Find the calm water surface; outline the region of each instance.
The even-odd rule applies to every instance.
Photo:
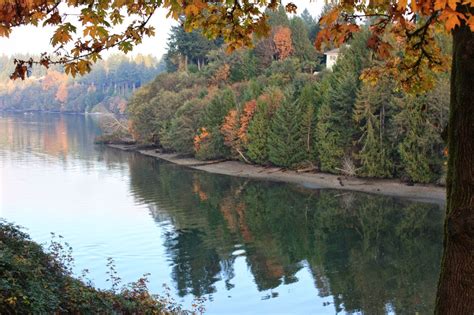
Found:
[[[51,238],[50,231],[62,235],[73,246],[77,273],[86,268],[90,270],[90,277],[98,288],[108,288],[106,269],[107,257],[114,257],[119,273],[125,282],[133,281],[145,273],[150,273],[150,288],[157,293],[162,292],[162,283],[168,283],[175,298],[189,308],[194,295],[207,296],[207,314],[325,314],[348,313],[383,314],[429,314],[433,307],[441,251],[443,211],[439,205],[413,202],[408,200],[341,191],[308,190],[292,185],[235,178],[196,171],[135,154],[93,145],[93,139],[100,131],[94,117],[45,114],[23,115],[0,114],[0,217],[23,226],[36,242],[48,242]]]

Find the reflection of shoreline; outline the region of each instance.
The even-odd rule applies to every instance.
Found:
[[[0,109],[0,114],[16,114],[14,115],[21,114],[51,114],[70,115],[89,116],[87,115],[94,116],[106,116],[125,117],[125,115],[115,113],[105,112],[90,112],[70,111],[48,110],[25,109]]]
[[[405,199],[331,190],[306,190],[293,185],[251,180],[228,176],[216,176],[207,172],[200,172],[151,159],[141,154],[129,154],[130,184],[134,197],[158,210],[150,212],[156,222],[162,222],[165,212],[173,227],[165,232],[165,245],[172,272],[173,283],[181,297],[190,294],[212,294],[220,290],[230,291],[240,284],[242,266],[236,268],[235,257],[241,256],[258,292],[275,293],[275,296],[266,295],[263,299],[274,297],[288,289],[287,285],[302,281],[307,283],[306,292],[308,300],[315,295],[331,299],[336,312],[379,314],[385,314],[387,305],[397,314],[430,313],[432,310],[441,254],[443,211],[437,204],[414,203]],[[105,150],[111,152],[123,152],[119,150]]]
[[[159,153],[154,150],[140,150],[134,145],[108,145],[109,147],[126,151],[135,151],[145,155],[168,161],[172,163],[211,173],[273,181],[292,183],[300,185],[306,188],[315,189],[325,188],[345,190],[408,198],[412,200],[433,203],[443,205],[445,202],[446,195],[444,187],[429,185],[416,184],[411,186],[402,183],[396,179],[386,179],[354,178],[341,176],[325,173],[300,173],[275,167],[264,167],[256,165],[251,165],[236,161],[202,161],[192,158],[184,158],[180,157],[176,154],[169,154]]]

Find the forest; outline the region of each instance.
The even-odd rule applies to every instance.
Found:
[[[168,52],[164,59],[168,70],[134,92],[127,107],[133,137],[141,143],[157,145],[164,150],[205,160],[220,159],[232,159],[263,165],[272,165],[284,168],[320,171],[352,176],[386,178],[399,178],[408,183],[445,183],[447,151],[442,137],[447,124],[449,104],[449,73],[431,73],[435,87],[425,93],[413,86],[409,93],[389,76],[382,75],[376,83],[360,79],[365,70],[378,63],[368,47],[369,31],[362,31],[341,48],[337,63],[330,69],[326,69],[325,56],[312,45],[320,29],[316,19],[305,10],[300,16],[288,16],[283,7],[275,11],[268,12],[272,35],[258,40],[254,38],[253,48],[238,50],[228,55],[222,40],[209,40],[199,31],[186,32],[179,26],[173,27],[168,44]],[[449,36],[440,34],[437,39],[442,49],[449,52],[451,43]]]
[[[14,68],[14,58],[3,55],[0,58],[0,110],[70,112],[78,113],[91,112],[110,112],[118,114],[124,114],[127,100],[135,90],[151,80],[164,69],[164,65],[160,64],[157,59],[149,55],[137,55],[131,58],[121,55],[112,55],[108,58],[100,61],[95,65],[90,73],[81,77],[73,78],[65,74],[63,66],[51,65],[48,69],[37,66],[31,68],[28,78],[24,80],[11,80],[10,76]],[[24,55],[15,57],[27,59],[36,57]]]

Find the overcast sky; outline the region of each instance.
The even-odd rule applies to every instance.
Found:
[[[52,28],[42,28],[30,26],[15,28],[9,38],[0,37],[0,54],[6,54],[10,56],[21,53],[38,54],[51,51],[49,43],[52,33]],[[156,29],[156,35],[151,38],[145,38],[142,43],[133,50],[132,54],[151,54],[159,58],[166,52],[166,43],[171,26],[177,22],[166,18],[166,10],[160,8],[152,18],[151,23]],[[296,0],[292,1],[298,6],[298,15],[306,8],[310,11],[313,16],[318,16],[324,4],[322,0],[315,1],[305,0]],[[106,54],[117,52],[116,50]]]

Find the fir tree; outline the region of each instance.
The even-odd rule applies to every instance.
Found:
[[[267,119],[268,104],[260,99],[257,103],[257,108],[252,120],[249,125],[248,132],[248,142],[246,146],[247,152],[248,157],[254,162],[258,164],[266,164],[268,161],[268,151],[267,142],[269,123]]]
[[[317,118],[318,121],[316,127],[316,146],[320,163],[320,169],[323,171],[335,171],[340,165],[340,159],[344,153],[343,149],[338,145],[337,140],[338,134],[332,131],[332,126],[330,120],[333,115],[331,108],[328,103],[323,103],[318,113]]]
[[[312,74],[318,63],[318,56],[316,51],[308,36],[308,32],[304,22],[300,17],[296,17],[291,20],[290,24],[291,32],[292,36],[291,36],[294,49],[293,55],[299,59],[302,64],[307,65],[307,70]]]
[[[196,152],[196,156],[201,159],[212,159],[226,157],[230,156],[229,148],[224,145],[224,139],[220,131],[221,126],[224,122],[224,119],[229,110],[236,107],[235,95],[231,89],[227,88],[218,93],[211,101],[205,110],[202,118],[203,126],[209,133],[209,139],[206,143],[206,145],[201,146],[202,149]]]
[[[276,111],[272,119],[268,142],[268,153],[270,162],[276,165],[286,167],[291,167],[301,162],[305,159],[306,155],[304,140],[301,133],[302,112],[301,107],[298,102],[284,102]]]
[[[426,108],[426,96],[415,96],[407,95],[401,101],[402,110],[396,117],[399,129],[401,133],[401,141],[398,146],[398,151],[400,155],[400,168],[403,175],[407,178],[415,182],[426,183],[432,181],[435,176],[432,170],[432,165],[436,163],[436,158],[437,154],[435,145],[438,137],[432,125],[428,120]]]
[[[316,113],[317,93],[316,87],[312,84],[306,84],[302,89],[298,99],[298,104],[301,109],[302,113],[301,130],[301,135],[303,139],[306,156],[306,160],[311,161],[317,160],[314,135],[315,131],[316,123]]]
[[[360,146],[360,150],[356,156],[360,160],[361,166],[359,174],[364,176],[375,177],[392,177],[394,165],[392,154],[393,143],[389,137],[390,121],[394,99],[393,84],[387,79],[381,79],[376,87],[369,84],[363,84],[358,94],[354,112],[354,119],[360,131],[360,136],[358,142]]]
[[[268,163],[268,145],[267,147],[270,122],[272,117],[281,104],[285,97],[281,90],[275,87],[269,87],[264,92],[257,100],[257,104],[255,112],[248,128],[248,135],[246,147],[249,158],[254,162],[260,164],[264,164]]]
[[[367,62],[368,52],[366,44],[367,37],[366,34],[360,34],[351,43],[350,48],[343,49],[342,55],[335,66],[333,68],[333,72],[326,77],[327,82],[323,97],[323,102],[326,108],[325,111],[333,113],[330,115],[320,115],[318,121],[318,129],[324,130],[324,134],[318,135],[319,150],[318,153],[321,157],[321,169],[325,171],[335,172],[342,167],[342,163],[344,156],[351,156],[352,143],[355,133],[355,126],[352,119],[352,115],[355,101],[360,82],[359,77]]]

